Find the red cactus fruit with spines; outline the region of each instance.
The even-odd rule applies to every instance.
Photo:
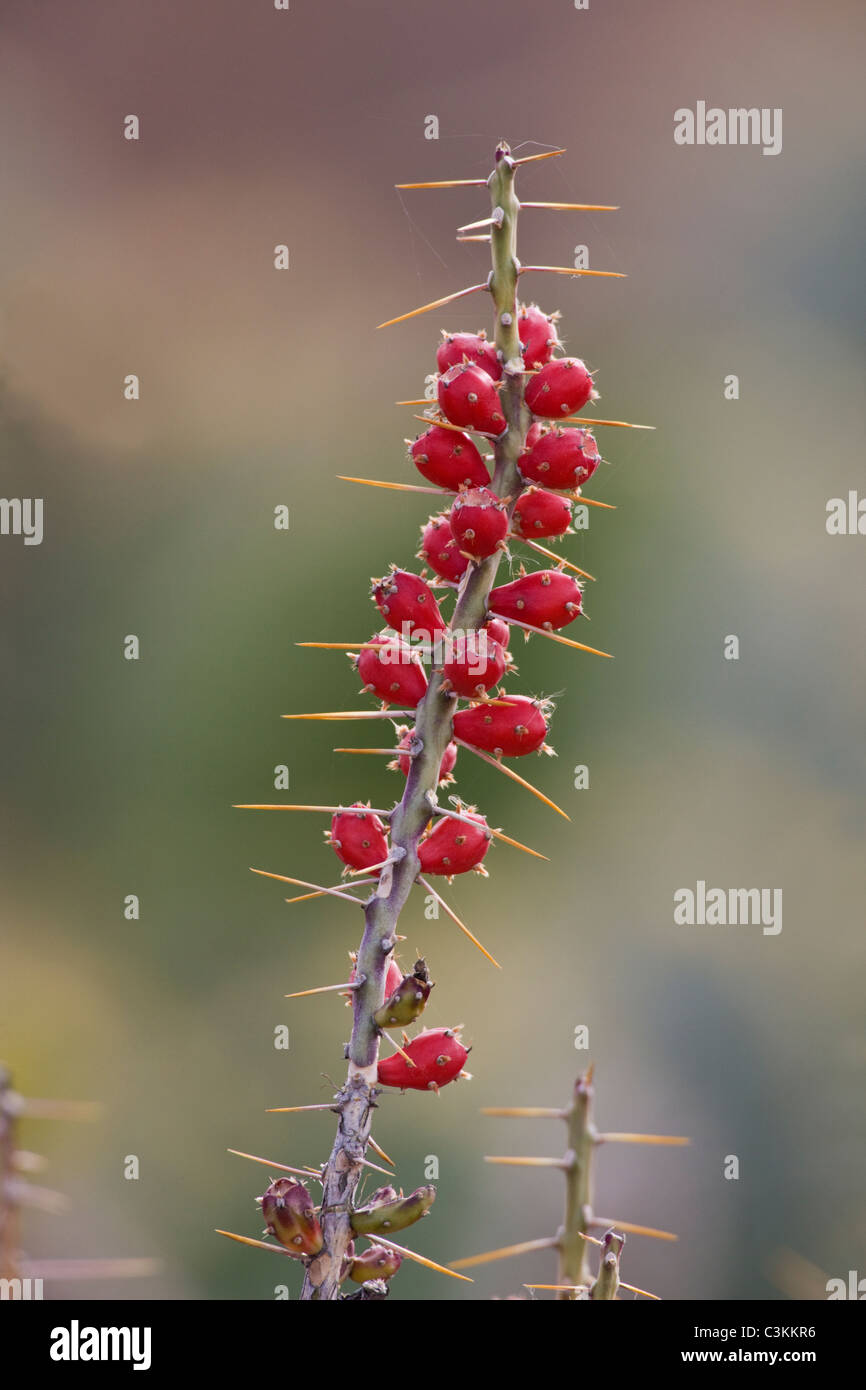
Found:
[[[582,610],[582,591],[580,585],[570,576],[558,569],[548,569],[525,574],[508,584],[494,588],[490,593],[489,606],[492,613],[506,619],[549,630],[558,630],[578,618]]]
[[[401,641],[388,634],[380,635],[370,640],[377,643],[376,650],[367,647],[358,654],[355,664],[365,690],[373,693],[386,704],[392,704],[413,709],[423,697],[427,688],[427,678],[422,664],[416,653],[411,652]]]
[[[389,850],[385,826],[379,817],[361,802],[354,802],[351,807],[339,810],[333,815],[329,835],[329,842],[337,855],[349,868],[362,870],[380,864],[387,858]]]
[[[591,478],[601,461],[596,439],[589,431],[577,428],[555,428],[541,427],[534,440],[530,441],[531,430],[527,435],[527,448],[520,458],[518,466],[524,479],[554,490],[571,490],[581,486]]]
[[[558,494],[535,487],[531,487],[522,492],[515,505],[511,523],[514,534],[524,539],[540,539],[564,535],[571,523],[572,511],[570,502]]]
[[[421,475],[436,486],[448,491],[457,491],[460,486],[486,486],[491,478],[479,449],[467,434],[437,425],[433,425],[409,444],[409,455]]]
[[[399,633],[411,634],[417,628],[433,634],[446,628],[435,596],[431,588],[420,576],[395,567],[382,579],[374,582],[372,593],[377,606],[390,627]]]
[[[461,550],[478,561],[494,553],[503,543],[508,530],[508,517],[507,510],[500,498],[488,488],[460,490],[451,508],[449,519],[451,531]]]
[[[443,373],[453,366],[461,364],[466,359],[486,372],[497,383],[502,377],[502,367],[495,346],[487,340],[486,334],[483,330],[475,334],[463,332],[452,334],[445,334],[436,354],[438,370]]]
[[[547,418],[559,419],[577,412],[596,396],[593,386],[592,378],[583,361],[575,358],[558,358],[549,362],[528,380],[525,393],[526,404],[535,415]]]
[[[433,828],[419,843],[418,854],[422,871],[435,875],[452,876],[474,870],[479,866],[489,850],[492,837],[484,816],[464,810],[463,815],[468,816],[472,823],[450,816],[443,816],[436,823]]]
[[[527,305],[521,305],[518,314],[518,332],[523,349],[524,361],[527,368],[533,369],[545,365],[551,358],[555,350],[561,346],[556,326],[558,314],[549,316],[534,303]]]
[[[444,514],[430,519],[423,529],[421,548],[418,558],[424,559],[438,577],[454,583],[459,582],[471,562],[468,555],[461,553],[461,547],[453,534],[448,516]]]
[[[462,1072],[469,1051],[462,1043],[456,1030],[437,1028],[422,1032],[402,1049],[410,1060],[399,1054],[380,1060],[378,1066],[378,1084],[404,1089],[422,1090],[437,1089],[454,1080]]]
[[[503,433],[506,423],[498,391],[487,372],[472,363],[462,363],[449,368],[438,380],[437,393],[440,406],[447,420],[463,429],[470,429],[483,434],[497,437]]]
[[[475,748],[500,756],[523,756],[542,749],[548,732],[548,724],[543,705],[524,696],[507,696],[500,693],[495,704],[480,704],[457,712],[454,718],[454,731],[457,738]]]
[[[508,668],[508,657],[506,651],[497,641],[482,630],[467,632],[459,643],[454,643],[450,654],[443,666],[443,673],[452,691],[460,696],[471,698],[481,696],[500,681]]]

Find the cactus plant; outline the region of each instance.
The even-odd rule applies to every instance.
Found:
[[[616,1300],[620,1287],[652,1299],[657,1296],[620,1280],[620,1260],[627,1233],[668,1241],[677,1240],[671,1232],[596,1215],[593,1208],[595,1150],[603,1144],[620,1142],[651,1145],[680,1146],[689,1144],[687,1137],[621,1132],[599,1132],[593,1120],[593,1066],[576,1079],[570,1104],[563,1108],[533,1106],[484,1108],[483,1115],[505,1118],[556,1119],[566,1124],[567,1148],[563,1157],[487,1156],[487,1163],[508,1166],[554,1169],[565,1174],[565,1209],[562,1223],[555,1236],[530,1240],[452,1262],[452,1269],[460,1270],[544,1249],[557,1253],[557,1284],[526,1284],[529,1289],[554,1290],[561,1300]],[[591,1247],[600,1248],[598,1274],[593,1278],[590,1267]],[[605,1231],[601,1239],[590,1234],[594,1228]]]
[[[435,496],[450,508],[423,528],[421,554],[432,573],[416,574],[396,566],[373,584],[372,597],[389,630],[356,643],[300,643],[305,646],[344,648],[352,653],[365,690],[380,700],[380,709],[289,715],[294,719],[394,721],[398,743],[394,749],[340,749],[344,752],[394,753],[406,780],[402,798],[388,811],[357,802],[345,807],[247,805],[245,809],[300,810],[332,815],[330,843],[345,866],[343,883],[327,887],[263,870],[267,876],[362,906],[365,922],[352,981],[311,991],[345,990],[351,993],[353,1016],[347,1077],[330,1106],[299,1106],[294,1109],[334,1109],[339,1120],[330,1159],[317,1172],[268,1165],[321,1184],[321,1248],[304,1253],[303,1300],[338,1300],[344,1279],[370,1281],[377,1297],[399,1266],[386,1252],[431,1263],[375,1234],[375,1252],[355,1253],[354,1237],[372,1232],[355,1224],[358,1186],[373,1141],[370,1134],[378,1087],[435,1090],[461,1076],[467,1052],[454,1028],[426,1029],[380,1060],[380,1044],[405,995],[415,1000],[417,1019],[429,995],[403,974],[396,992],[386,977],[393,968],[399,916],[417,883],[495,966],[497,962],[430,883],[430,876],[486,871],[482,862],[494,840],[545,858],[492,826],[474,807],[441,805],[437,789],[453,779],[455,759],[478,756],[564,816],[561,808],[503,761],[547,748],[551,703],[507,692],[498,684],[512,664],[506,648],[511,627],[599,657],[609,654],[560,633],[582,615],[581,578],[592,578],[538,540],[567,533],[571,501],[604,507],[579,491],[598,466],[599,454],[589,424],[642,429],[622,421],[571,418],[597,395],[583,361],[562,355],[555,315],[518,301],[518,282],[527,274],[618,276],[620,272],[522,265],[517,256],[518,201],[514,181],[519,167],[550,155],[517,157],[501,142],[489,178],[399,187],[487,186],[491,215],[460,229],[460,239],[489,241],[493,266],[487,280],[379,325],[386,328],[474,293],[488,292],[495,312],[493,333],[446,333],[438,351],[434,398],[399,403],[424,408],[424,431],[409,447],[409,458],[427,485],[347,480]],[[610,211],[596,205],[534,203],[529,207]],[[245,1244],[279,1249],[269,1242],[222,1231]],[[505,557],[512,574],[496,582]],[[354,895],[358,886],[371,890],[365,902]],[[539,557],[548,567],[527,570]],[[492,449],[492,472],[482,451]],[[453,597],[450,619],[441,609]]]

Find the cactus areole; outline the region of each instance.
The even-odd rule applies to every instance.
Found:
[[[319,890],[359,904],[365,924],[349,985],[352,1010],[347,1077],[329,1107],[337,1113],[337,1132],[329,1159],[306,1183],[322,1187],[314,1212],[299,1217],[268,1195],[269,1226],[304,1259],[303,1301],[325,1301],[358,1296],[351,1283],[374,1281],[378,1290],[399,1272],[401,1259],[381,1233],[388,1228],[364,1207],[359,1180],[381,1153],[370,1134],[396,1110],[435,1104],[435,1093],[466,1075],[463,1066],[471,1037],[464,1045],[451,1018],[434,1028],[418,1022],[432,988],[423,960],[410,975],[395,966],[400,916],[414,887],[444,909],[435,935],[440,950],[448,917],[497,966],[438,893],[449,894],[451,877],[473,871],[483,875],[499,841],[527,849],[495,828],[488,815],[447,796],[460,747],[460,778],[470,779],[480,760],[495,765],[559,812],[543,793],[510,769],[507,761],[545,750],[551,705],[530,688],[520,695],[507,643],[525,629],[566,645],[596,651],[557,632],[582,614],[581,591],[569,562],[534,541],[567,531],[569,503],[540,488],[576,485],[592,473],[591,437],[575,428],[562,431],[549,424],[579,410],[594,397],[591,377],[580,358],[565,357],[556,327],[558,315],[518,301],[518,282],[524,271],[517,256],[516,160],[503,142],[488,180],[492,269],[487,283],[472,288],[491,297],[492,334],[443,328],[425,430],[408,449],[414,491],[443,488],[441,510],[422,527],[420,574],[393,562],[384,576],[373,581],[372,598],[388,629],[353,647],[366,710],[302,716],[374,720],[350,727],[375,731],[371,753],[398,753],[391,766],[405,777],[391,811],[357,800],[336,808],[315,806],[278,808],[333,812],[328,841],[344,866],[341,884]],[[408,1199],[390,1188],[384,1190],[396,1223],[425,1214],[434,1190],[421,1189]],[[433,996],[432,1009],[447,1001],[447,977]],[[376,1234],[379,1241],[365,1253],[354,1244]],[[416,938],[421,917],[402,929]],[[498,684],[507,669],[509,694]],[[295,1201],[298,1184],[285,1186]]]

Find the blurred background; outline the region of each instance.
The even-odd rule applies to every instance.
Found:
[[[51,1284],[47,1296],[270,1299],[281,1268],[212,1234],[217,1225],[255,1235],[267,1172],[226,1153],[231,1147],[302,1165],[327,1157],[332,1115],[266,1116],[266,1107],[327,1101],[344,1073],[349,1017],[339,997],[284,1001],[287,992],[343,979],[361,919],[340,902],[285,906],[283,886],[250,876],[249,865],[334,883],[325,818],[233,812],[234,801],[392,802],[401,782],[379,759],[335,755],[334,745],[377,741],[378,726],[285,724],[285,712],[360,706],[355,676],[340,653],[299,651],[301,639],[362,640],[376,627],[367,579],[413,558],[428,499],[350,487],[336,473],[412,481],[402,442],[416,424],[392,402],[422,394],[440,331],[488,325],[483,295],[378,334],[375,324],[487,276],[487,247],[456,244],[455,228],[488,213],[483,188],[398,194],[397,181],[485,177],[499,137],[524,155],[564,144],[567,154],[521,172],[522,197],[621,204],[618,214],[524,213],[519,241],[524,262],[569,265],[582,243],[593,267],[626,271],[625,281],[532,278],[526,294],[562,314],[567,346],[597,369],[603,415],[656,424],[656,434],[607,430],[592,494],[610,503],[566,549],[592,575],[581,639],[617,654],[611,663],[545,643],[515,644],[521,691],[559,693],[551,759],[519,766],[571,813],[571,824],[464,754],[457,788],[508,832],[551,856],[549,867],[496,846],[489,881],[456,882],[447,897],[504,965],[497,973],[444,921],[426,922],[420,893],[403,917],[407,956],[424,951],[437,984],[425,1022],[466,1025],[474,1080],[433,1096],[387,1094],[375,1132],[409,1191],[438,1157],[439,1200],[413,1243],[439,1261],[554,1232],[563,1202],[558,1174],[484,1166],[484,1153],[560,1153],[558,1125],[480,1117],[480,1106],[561,1103],[591,1057],[600,1128],[691,1135],[690,1149],[604,1148],[598,1156],[598,1212],[679,1232],[677,1245],[631,1238],[622,1276],[666,1298],[773,1299],[797,1289],[821,1298],[824,1278],[864,1269],[863,538],[827,536],[825,502],[862,486],[863,8],[853,3],[605,4],[335,4],[150,0],[6,1],[2,23],[2,495],[45,498],[43,545],[2,537],[2,924],[0,1050],[22,1092],[101,1101],[95,1124],[27,1123],[21,1139],[51,1156],[47,1181],[72,1197],[63,1216],[27,1215],[23,1240],[31,1255],[152,1255],[163,1273],[134,1283]],[[697,103],[784,108],[784,151],[675,146],[672,113]],[[673,892],[696,884],[783,889],[784,930],[674,926]],[[474,1286],[405,1266],[391,1295],[399,1299],[502,1298],[554,1275],[542,1254],[479,1269]],[[275,765],[289,766],[290,794],[274,792]],[[123,400],[126,374],[140,376],[141,400]],[[123,660],[125,635],[140,637],[141,660]],[[290,271],[273,270],[276,244],[290,247]],[[726,635],[739,635],[740,661],[722,659]],[[139,142],[122,138],[128,113],[142,122]],[[272,526],[277,505],[291,508],[288,534]],[[126,895],[140,896],[140,920],[124,919]],[[740,1180],[724,1180],[726,1155],[739,1156]],[[589,766],[590,788],[573,790],[576,765]],[[740,400],[724,399],[726,375],[739,376]],[[291,1029],[288,1053],[272,1045],[279,1024]],[[579,1024],[589,1027],[590,1052],[574,1050]],[[139,1181],[122,1176],[130,1154],[140,1157]]]

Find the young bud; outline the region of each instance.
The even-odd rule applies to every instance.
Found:
[[[385,1247],[373,1245],[361,1254],[353,1257],[348,1268],[348,1278],[357,1283],[362,1284],[372,1280],[388,1280],[398,1271],[402,1263],[402,1255]]]
[[[379,1028],[407,1027],[418,1018],[425,1008],[433,983],[430,979],[426,964],[422,958],[415,963],[414,972],[403,977],[379,1010],[374,1015],[374,1020]]]
[[[353,1231],[360,1235],[385,1235],[408,1227],[427,1214],[436,1197],[436,1189],[432,1186],[422,1186],[404,1198],[394,1193],[392,1200],[377,1202],[371,1199],[365,1207],[352,1212],[351,1221]]]
[[[267,1228],[291,1254],[299,1258],[316,1256],[321,1250],[324,1242],[323,1235],[310,1194],[303,1183],[286,1178],[280,1178],[273,1181],[261,1198],[261,1209]]]

